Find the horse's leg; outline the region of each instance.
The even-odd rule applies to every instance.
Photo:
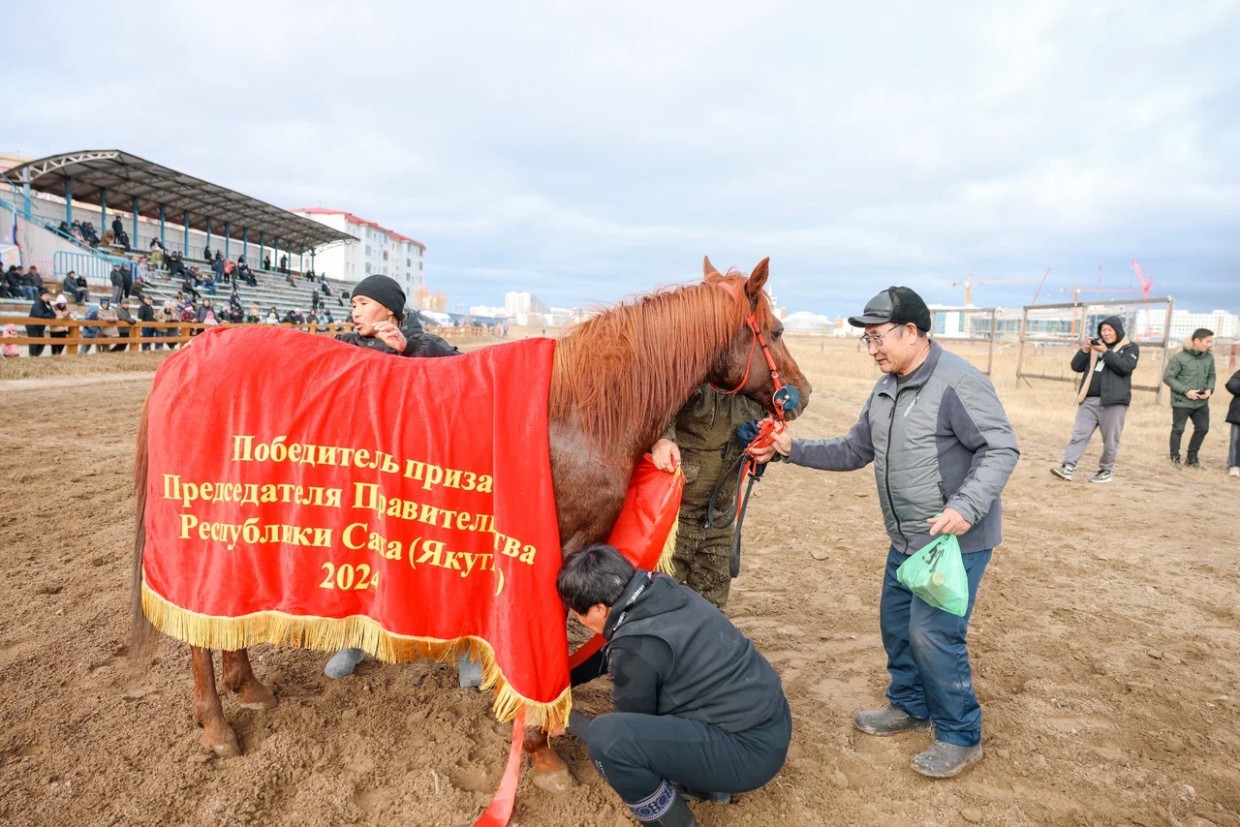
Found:
[[[245,708],[263,710],[274,708],[277,702],[273,692],[254,677],[246,648],[232,651],[224,651],[222,657],[223,662],[222,667],[224,684],[229,690],[238,694],[241,705]]]
[[[208,649],[191,647],[191,659],[194,682],[193,705],[194,722],[204,729],[200,742],[219,757],[233,757],[242,753],[235,733],[225,719],[216,687],[212,652]]]
[[[523,747],[529,758],[533,774],[532,781],[538,787],[552,793],[560,793],[569,791],[576,783],[564,762],[549,745],[546,733],[541,728],[531,727],[526,730]]]

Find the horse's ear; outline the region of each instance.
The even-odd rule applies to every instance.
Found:
[[[769,276],[769,257],[762,260],[754,269],[746,282],[745,290],[746,294],[752,302],[756,301],[764,286]]]
[[[704,263],[703,267],[704,277],[708,277],[713,273],[717,273],[718,271],[710,261],[708,256],[704,256]]]

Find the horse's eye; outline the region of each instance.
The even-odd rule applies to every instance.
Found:
[[[773,340],[777,340],[781,338],[784,331],[782,327],[771,331],[771,337]]]

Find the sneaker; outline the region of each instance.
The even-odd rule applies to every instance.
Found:
[[[327,663],[324,669],[324,674],[330,678],[339,679],[352,675],[358,665],[364,658],[364,651],[359,648],[346,648],[335,654]]]
[[[1091,477],[1089,481],[1091,483],[1109,483],[1113,481],[1112,471],[1100,469],[1097,474]]]
[[[1074,466],[1066,464],[1061,465],[1061,466],[1050,469],[1050,472],[1057,477],[1068,481],[1072,480],[1073,476]]]
[[[1240,477],[1240,467],[1233,466],[1229,468],[1228,475],[1230,477]]]
[[[1185,463],[1186,467],[1197,469],[1202,469],[1203,467],[1197,458],[1190,458]]]
[[[984,753],[980,744],[972,746],[962,746],[949,743],[936,739],[931,746],[913,758],[912,767],[922,775],[933,778],[948,778],[957,775],[973,764],[981,760]]]
[[[1183,466],[1181,460],[1179,456],[1171,456],[1171,462],[1172,466],[1176,469],[1181,469]]]
[[[903,732],[925,732],[933,727],[929,720],[916,718],[899,708],[890,704],[881,709],[859,711],[854,717],[854,724],[857,729],[867,734],[879,736],[887,736]]]

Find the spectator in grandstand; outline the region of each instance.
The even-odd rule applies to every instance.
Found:
[[[291,273],[286,273],[285,278],[287,284],[292,287],[296,288],[296,283],[294,278]]]
[[[101,352],[106,348],[114,352],[124,350],[126,344],[108,340],[114,340],[120,337],[119,327],[114,323],[118,320],[118,312],[106,296],[100,300],[97,318],[102,322],[112,322],[112,324],[105,324],[99,328],[99,337],[102,341],[96,344],[96,350]]]
[[[210,265],[213,261],[214,256],[212,252],[209,246],[204,246],[203,253],[203,257],[205,261]]]
[[[1216,378],[1215,366],[1212,353],[1213,331],[1198,327],[1182,350],[1171,357],[1164,372],[1163,380],[1172,390],[1171,404],[1173,417],[1170,435],[1170,453],[1172,465],[1177,469],[1182,467],[1180,452],[1181,440],[1187,422],[1190,418],[1193,423],[1193,433],[1190,439],[1184,465],[1200,469],[1199,450],[1209,429],[1209,415],[1208,402],[1215,388]]]
[[[242,304],[237,287],[234,286],[230,294],[228,302],[230,307],[241,307]]]
[[[67,221],[62,220],[59,224],[57,230],[58,233],[67,238],[72,238],[72,231],[70,226]]]
[[[352,293],[352,316],[355,327],[354,333],[338,334],[335,338],[340,341],[379,352],[414,357],[439,357],[459,354],[459,350],[438,337],[423,333],[413,339],[407,338],[400,328],[405,314],[405,295],[397,282],[386,275],[372,274],[357,284]],[[336,653],[325,666],[324,672],[330,678],[341,678],[351,675],[365,656],[360,648],[346,648]],[[480,686],[482,666],[463,656],[458,661],[460,686]]]
[[[1103,447],[1099,462],[1099,471],[1088,480],[1092,483],[1111,483],[1127,411],[1131,401],[1131,375],[1138,365],[1139,345],[1126,339],[1122,319],[1110,315],[1099,324],[1097,338],[1084,340],[1071,360],[1071,370],[1082,375],[1077,397],[1078,407],[1070,440],[1060,465],[1051,469],[1052,475],[1071,481],[1075,467],[1083,456],[1095,430],[1101,431]]]
[[[134,287],[133,273],[131,267],[127,265],[121,266],[123,291],[125,298],[135,294]],[[140,294],[136,294],[140,298]]]
[[[119,216],[115,216],[111,224],[112,233],[114,238],[119,238],[124,231],[123,224]]]
[[[54,316],[57,321],[72,320],[73,316],[68,306],[68,298],[62,293],[57,295],[53,303]],[[48,327],[48,336],[53,339],[65,339],[69,337],[70,329],[68,325],[60,324],[54,324]],[[51,344],[51,352],[53,356],[62,353],[64,349],[64,344]]]
[[[143,296],[139,305],[137,318],[139,322],[146,323],[141,329],[141,336],[143,340],[141,350],[145,351],[154,347],[158,350],[160,343],[148,341],[160,335],[158,329],[149,325],[157,321],[157,313],[152,296],[148,294]]]
[[[92,246],[97,246],[101,241],[96,230],[91,222],[82,222],[79,227],[83,240]]]
[[[317,311],[320,303],[320,296],[319,291],[315,290],[311,290],[311,308],[312,312]]]
[[[196,302],[200,300],[201,296],[196,289],[196,283],[192,277],[186,276],[182,281],[180,286],[184,297],[191,299]]]
[[[321,284],[321,288],[324,295],[329,296],[329,297],[333,295],[332,290],[329,284],[326,280],[326,275]]]
[[[245,313],[241,305],[231,305],[226,312],[225,317],[228,322],[235,324],[239,324],[245,322]]]
[[[72,237],[80,242],[86,243],[85,235],[84,235],[80,221],[75,219],[72,223],[69,229],[69,233]]]
[[[308,282],[313,283],[315,279],[315,274],[313,269],[308,269],[304,275]]]
[[[265,255],[263,261],[263,270],[270,272],[271,270],[271,259],[269,255]]]
[[[238,264],[237,273],[238,278],[252,287],[257,287],[258,283],[256,277],[248,265],[243,261]]]
[[[127,299],[122,300],[117,308],[117,319],[119,324],[123,329],[119,332],[128,337],[130,329],[137,321],[130,311],[130,301]],[[124,349],[115,347],[112,349]]]
[[[285,273],[286,275],[290,273],[288,266],[288,260],[287,255],[281,255],[279,263],[280,271]]]
[[[34,290],[36,297],[44,288],[42,276],[37,266],[31,265],[28,269],[26,275],[27,284]]]
[[[98,326],[92,325],[84,325],[79,327],[79,335],[88,342],[81,345],[79,353],[85,354],[90,352],[91,342],[97,338],[99,334],[99,330]],[[87,310],[83,318],[87,321],[98,321],[99,315],[100,305],[92,302],[88,304]]]
[[[69,298],[73,303],[85,303],[89,297],[89,292],[85,285],[85,279],[82,280],[83,284],[80,285],[75,271],[69,271],[65,276],[62,282],[62,294]]]
[[[232,260],[226,260],[223,262],[222,273],[222,279],[225,284],[231,283],[235,284],[235,278],[236,266]]]
[[[211,277],[203,274],[196,268],[191,268],[193,275],[198,287],[214,296],[217,292],[213,271]]]
[[[119,304],[121,300],[127,296],[125,289],[125,279],[120,265],[113,265],[109,278],[112,286],[112,290],[111,299],[114,304]]]
[[[261,311],[257,304],[252,304],[245,317],[245,322],[249,324],[258,324],[262,322]]]
[[[223,281],[224,265],[224,259],[221,251],[217,250],[211,263],[211,268],[217,281]]]
[[[220,321],[216,314],[216,310],[210,299],[206,297],[197,312],[196,319],[198,323],[214,326],[218,325]]]
[[[113,242],[115,237],[111,230],[105,231],[101,240],[101,245],[105,247],[113,247]]]
[[[5,342],[0,348],[0,353],[5,358],[15,358],[20,356],[20,345]],[[0,332],[0,338],[7,339],[15,338],[19,336],[19,330],[16,324],[7,323]]]
[[[26,282],[25,276],[18,265],[11,265],[5,275],[5,282],[8,294],[11,298],[34,300],[38,297],[37,291]]]
[[[27,315],[31,318],[38,319],[56,319],[56,313],[52,304],[52,293],[45,288],[41,288],[37,297],[33,302]],[[46,325],[40,324],[27,324],[26,329],[28,337],[37,338],[47,337],[48,333]],[[28,348],[30,357],[36,357],[42,354],[45,346],[41,344],[30,344]]]
[[[304,315],[299,311],[301,310],[289,309],[281,320],[282,323],[287,324],[301,325],[305,323]]]
[[[335,324],[335,320],[329,308],[324,307],[323,312],[320,317],[323,324]]]
[[[131,242],[127,233],[122,229],[115,237],[116,243],[122,247],[128,253],[131,249]]]
[[[174,251],[166,256],[167,269],[172,278],[181,278],[185,277],[187,273],[182,254],[178,251]]]
[[[265,322],[269,324],[280,324],[280,318],[276,307],[272,306],[269,310],[265,318]]]

